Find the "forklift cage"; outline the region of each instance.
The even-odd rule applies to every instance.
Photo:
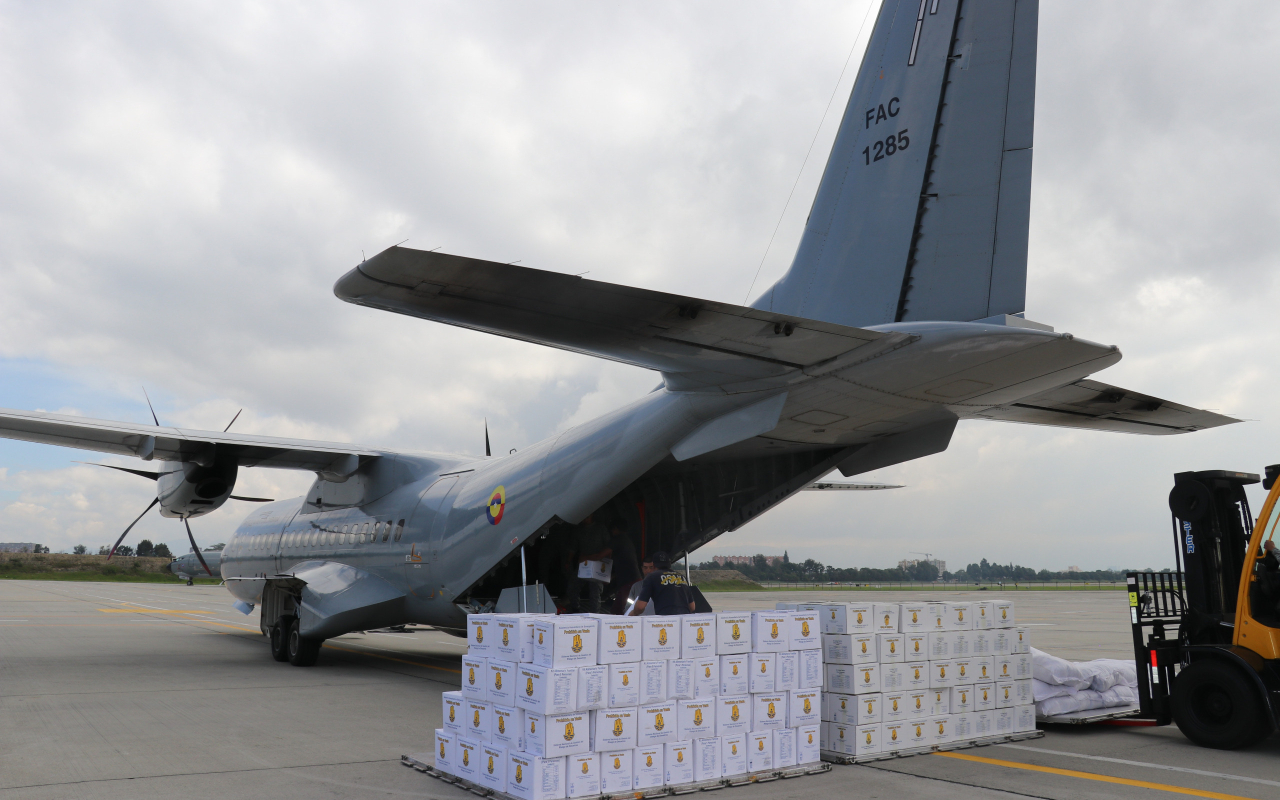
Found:
[[[1175,667],[1181,660],[1180,624],[1187,609],[1184,574],[1180,571],[1167,572],[1127,572],[1126,577],[1136,664],[1146,666],[1137,670],[1138,690],[1141,716],[1154,719],[1162,726],[1173,721],[1168,698]]]

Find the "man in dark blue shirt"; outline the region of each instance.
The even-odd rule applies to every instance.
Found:
[[[644,576],[639,594],[630,615],[636,616],[643,614],[649,602],[653,602],[657,615],[680,615],[694,612],[696,606],[689,583],[683,575],[670,569],[670,557],[663,551],[658,551],[645,558],[643,565]]]

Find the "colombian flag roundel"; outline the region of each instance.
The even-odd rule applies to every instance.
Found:
[[[496,526],[502,519],[504,513],[506,500],[505,493],[505,487],[500,485],[492,492],[487,504],[486,513],[489,523]]]

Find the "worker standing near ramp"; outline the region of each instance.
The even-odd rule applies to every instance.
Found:
[[[656,615],[677,615],[694,613],[696,605],[688,580],[680,573],[670,570],[671,558],[663,551],[658,551],[645,558],[643,565],[644,576],[639,594],[630,615],[635,616],[642,615],[650,602],[654,602]]]

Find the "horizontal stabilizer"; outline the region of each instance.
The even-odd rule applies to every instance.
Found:
[[[335,295],[349,302],[663,371],[672,389],[723,385],[775,377],[790,371],[816,366],[889,335],[733,305],[584,279],[577,276],[394,246],[365,261],[336,282]]]
[[[896,485],[873,483],[861,483],[818,481],[804,487],[801,491],[869,491],[906,488],[902,485]]]
[[[1187,433],[1234,423],[1240,420],[1211,412],[1193,408],[1091,380],[1081,380],[1024,399],[1018,402],[980,412],[975,417],[993,420],[1151,435]]]

